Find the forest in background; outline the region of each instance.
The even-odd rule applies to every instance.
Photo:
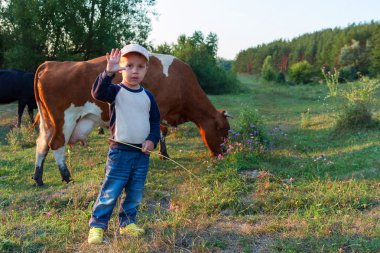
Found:
[[[176,44],[169,45],[165,43],[154,48],[148,40],[148,36],[151,30],[151,18],[156,15],[154,8],[155,0],[74,0],[67,3],[67,1],[55,0],[46,1],[42,0],[7,0],[0,3],[0,68],[7,69],[16,69],[33,72],[45,61],[83,61],[104,55],[113,48],[120,48],[129,43],[135,42],[147,47],[151,52],[172,54],[190,65],[194,71],[203,90],[209,94],[218,94],[231,92],[238,81],[235,74],[230,71],[232,63],[225,62],[221,63],[217,58],[218,38],[216,34],[211,33],[205,38],[202,32],[196,30],[192,36],[180,35]]]
[[[324,67],[328,69],[337,68],[341,74],[341,78],[351,81],[359,78],[359,75],[365,75],[376,76],[380,74],[380,25],[379,21],[373,21],[369,23],[359,24],[353,24],[345,28],[341,28],[327,29],[311,33],[304,34],[289,41],[281,39],[265,44],[243,50],[237,54],[234,64],[234,71],[241,73],[259,74],[262,73],[265,61],[271,66],[278,76],[273,78],[281,79],[283,75],[287,75],[293,65],[302,62],[308,65],[310,70],[314,76],[321,76],[321,68]]]
[[[220,94],[239,91],[239,82],[236,77],[236,73],[260,74],[267,81],[298,83],[319,82],[322,78],[321,67],[328,71],[334,69],[339,72],[340,82],[357,80],[362,75],[374,77],[380,75],[380,22],[376,21],[360,24],[353,24],[345,28],[335,28],[304,34],[291,40],[279,40],[242,50],[232,62],[217,57],[218,45],[218,35],[212,32],[205,36],[201,31],[196,31],[190,36],[180,35],[175,43],[169,44],[165,43],[154,48],[147,39],[151,29],[151,19],[155,14],[155,0],[75,0],[68,3],[58,0],[45,1],[41,0],[22,1],[18,0],[7,0],[0,3],[0,68],[17,69],[34,72],[40,64],[46,61],[83,61],[103,55],[112,48],[120,47],[131,42],[137,42],[147,47],[151,52],[171,54],[188,63],[194,71],[202,88],[209,94]]]
[[[155,0],[74,0],[70,1],[52,0],[47,1],[43,0],[3,0],[0,5],[0,68],[12,68],[34,72],[43,61],[86,60],[104,55],[110,49],[122,46],[133,41],[147,46],[146,42],[151,28],[151,17],[154,13]]]

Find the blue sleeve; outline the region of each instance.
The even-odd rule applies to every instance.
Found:
[[[120,87],[111,83],[112,80],[114,76],[108,76],[105,71],[100,74],[99,74],[92,87],[91,93],[93,97],[94,98],[100,101],[111,103],[113,103],[118,92],[120,88]]]
[[[146,140],[150,140],[154,143],[155,149],[157,145],[160,138],[160,114],[158,106],[154,97],[153,94],[146,90],[145,90],[149,97],[151,102],[150,113],[150,119],[149,117],[150,123],[150,132]]]

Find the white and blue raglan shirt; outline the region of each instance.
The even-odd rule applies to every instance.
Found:
[[[91,93],[94,98],[100,101],[106,102],[109,104],[110,112],[110,128],[112,136],[110,144],[110,148],[114,148],[133,151],[138,151],[140,150],[121,143],[122,142],[132,144],[141,148],[142,144],[145,140],[151,140],[156,148],[156,146],[160,138],[160,115],[158,106],[152,93],[140,86],[137,90],[131,89],[122,84],[112,84],[112,80],[114,76],[108,76],[105,71],[99,75],[93,84]]]

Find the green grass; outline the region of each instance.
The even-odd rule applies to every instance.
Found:
[[[194,124],[186,123],[175,129],[171,129],[167,141],[169,155],[188,170],[153,156],[138,220],[147,231],[146,235],[138,239],[122,239],[117,233],[117,209],[112,217],[106,236],[106,244],[95,247],[87,246],[88,221],[101,184],[108,146],[108,133],[103,136],[91,133],[89,147],[77,147],[67,153],[69,166],[75,182],[67,185],[61,181],[58,169],[50,153],[45,164],[44,187],[33,187],[32,177],[35,155],[35,150],[29,137],[22,145],[11,144],[6,139],[11,127],[16,121],[16,104],[0,106],[0,252],[209,252],[375,252],[380,250],[380,132],[378,127],[350,132],[337,133],[332,130],[335,122],[333,109],[339,101],[331,102],[325,99],[327,92],[326,86],[318,85],[288,86],[263,83],[253,76],[243,75],[239,77],[247,92],[243,93],[210,97],[216,108],[225,109],[235,117],[229,121],[233,129],[239,129],[240,123],[239,115],[242,109],[256,110],[263,119],[263,125],[272,140],[272,150],[263,154],[235,153],[222,160],[210,158]],[[309,109],[306,125],[302,116]]]

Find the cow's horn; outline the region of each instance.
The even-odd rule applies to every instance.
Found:
[[[223,113],[225,117],[228,117],[233,118],[232,114],[231,116],[227,111],[223,111],[225,112]]]

